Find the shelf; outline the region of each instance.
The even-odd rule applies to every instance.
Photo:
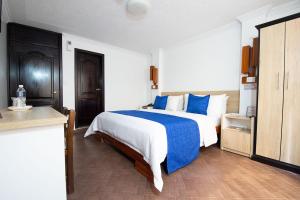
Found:
[[[244,116],[237,114],[233,114],[235,113],[231,114],[226,114],[225,117],[229,119],[244,120],[250,121],[252,119],[250,117]]]
[[[226,130],[232,130],[242,132],[249,133],[250,134],[251,133],[251,129],[238,127],[233,126],[229,126],[229,127],[224,128],[224,130],[228,129]]]

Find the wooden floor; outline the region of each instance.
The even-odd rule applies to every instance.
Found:
[[[241,199],[281,199],[300,199],[300,176],[292,173],[253,161],[245,157],[222,151],[216,147],[210,147],[201,152],[200,157],[190,165],[168,176],[163,172],[164,187],[162,192],[158,194],[154,192],[152,188],[145,178],[135,170],[131,161],[111,147],[104,143],[100,143],[93,137],[83,138],[82,130],[77,132],[74,139],[74,143],[75,192],[67,197],[70,200],[97,200],[122,199],[126,200],[145,199]]]

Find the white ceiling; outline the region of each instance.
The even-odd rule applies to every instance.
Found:
[[[271,3],[283,3],[290,0],[251,0],[149,0],[153,6],[145,17],[134,17],[129,15],[126,11],[126,0],[7,0],[11,20],[17,22],[49,29],[56,31],[75,34],[111,44],[133,50],[144,52],[148,52],[152,49],[169,46],[175,43],[189,38],[230,22],[243,13],[247,12]]]

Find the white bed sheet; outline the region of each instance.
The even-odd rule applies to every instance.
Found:
[[[84,136],[86,137],[93,134],[97,131],[103,132],[107,134],[132,148],[143,155],[144,159],[150,166],[153,172],[154,178],[154,186],[160,191],[162,191],[163,185],[163,181],[161,175],[161,169],[160,164],[164,161],[167,154],[167,139],[165,127],[161,124],[156,122],[135,117],[120,114],[109,112],[103,112],[95,118]],[[203,146],[207,147],[217,142],[217,136],[215,126],[215,121],[207,116],[179,111],[171,111],[151,109],[152,110],[142,110],[146,111],[173,115],[192,119],[197,122],[200,132],[200,146]]]
[[[216,127],[221,125],[221,118],[212,116],[208,116],[210,117],[212,122],[213,122],[214,126]]]

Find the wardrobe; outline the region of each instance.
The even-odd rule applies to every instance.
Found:
[[[24,85],[27,95],[27,104],[35,106],[51,106],[60,111],[62,107],[62,47],[62,34],[36,28],[14,23],[7,23],[8,71],[8,105],[12,104],[11,97],[16,97],[16,91],[19,85]]]
[[[293,15],[257,26],[259,33],[259,58],[258,81],[257,109],[256,128],[254,143],[254,154],[253,159],[295,172],[300,172],[300,80],[300,14]]]

